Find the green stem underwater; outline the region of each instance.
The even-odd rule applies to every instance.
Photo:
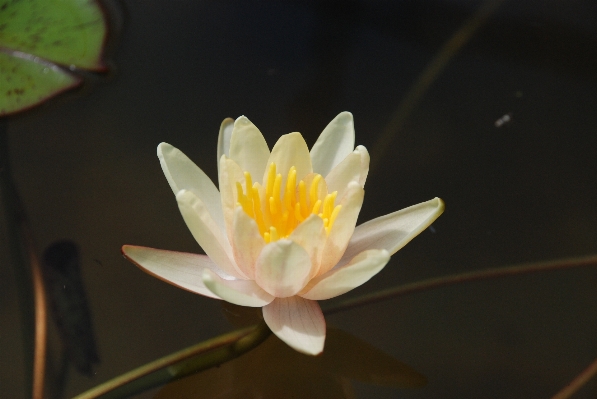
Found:
[[[124,398],[149,389],[196,373],[219,365],[235,358],[258,346],[272,333],[264,322],[253,326],[245,328],[213,338],[154,361],[106,382],[73,398],[76,399],[92,399],[99,398],[108,399]]]

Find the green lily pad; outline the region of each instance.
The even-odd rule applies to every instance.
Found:
[[[107,25],[104,13],[99,4],[93,0],[0,0],[0,81],[2,85],[0,91],[0,116],[20,111],[35,105],[78,84],[81,79],[71,72],[80,69],[99,71],[106,69],[101,57],[107,32]]]
[[[40,103],[55,95],[78,85],[81,79],[74,75],[67,72],[53,64],[39,60],[16,57],[0,51],[0,116],[27,109]]]

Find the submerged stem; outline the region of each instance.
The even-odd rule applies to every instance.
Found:
[[[501,4],[505,0],[487,0],[463,24],[442,47],[418,77],[392,115],[389,122],[383,130],[372,149],[370,171],[375,170],[386,151],[390,148],[395,135],[400,130],[411,113],[422,99],[431,85],[463,46],[472,38],[474,34],[485,22],[489,17]]]
[[[259,345],[272,333],[265,323],[255,325],[216,337],[154,361],[106,382],[73,398],[76,399],[93,399],[98,398],[109,399],[123,398],[219,365],[235,358],[245,353]]]
[[[24,225],[23,230],[24,239],[26,242],[33,280],[35,311],[35,339],[33,369],[33,388],[32,399],[43,399],[45,390],[45,382],[47,355],[47,340],[48,318],[47,319],[48,306],[42,272],[40,263],[34,248],[33,241],[28,226]]]
[[[93,399],[97,398],[110,399],[123,398],[219,365],[240,356],[262,343],[272,333],[264,322],[260,324],[222,335],[190,347],[147,364],[113,379],[77,396],[73,399]],[[552,270],[556,270],[593,265],[597,265],[597,255],[533,263],[469,272],[425,280],[354,298],[324,309],[324,313],[330,314],[394,298],[399,296],[458,283]],[[597,372],[597,360],[590,368],[590,372],[585,371],[582,375],[586,375],[576,390]],[[560,396],[551,399],[564,399],[569,396]]]
[[[584,257],[562,259],[550,261],[529,263],[507,267],[502,267],[463,273],[424,280],[399,286],[385,290],[376,292],[347,300],[323,309],[325,314],[331,314],[391,299],[409,294],[460,283],[525,274],[544,271],[559,270],[586,266],[597,265],[597,254]],[[593,378],[597,375],[597,359],[587,367],[568,385],[550,399],[568,399]]]
[[[595,359],[590,365],[577,376],[564,388],[550,399],[568,399],[579,390],[588,382],[597,375],[597,359]]]
[[[2,202],[7,233],[8,250],[13,263],[19,298],[23,328],[27,388],[26,397],[41,399],[44,395],[44,385],[47,349],[47,301],[40,262],[36,252],[32,233],[26,217],[24,209],[10,172],[8,144],[7,120],[0,120],[0,195]]]
[[[593,265],[597,265],[597,254],[584,257],[562,259],[549,261],[529,263],[505,267],[501,267],[469,272],[434,278],[412,283],[406,284],[342,301],[334,305],[324,308],[324,313],[331,314],[391,299],[408,294],[418,292],[449,285],[473,281],[532,273],[536,272],[552,270],[559,270]]]

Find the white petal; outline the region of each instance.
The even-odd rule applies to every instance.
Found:
[[[357,182],[351,182],[348,187],[346,194],[340,203],[342,207],[329,233],[323,253],[319,273],[320,275],[325,273],[335,266],[342,257],[353,234],[359,213],[363,202],[364,194],[363,188]]]
[[[348,187],[351,182],[356,182],[363,188],[369,168],[369,156],[366,148],[362,146],[359,146],[351,153],[330,172],[325,178],[328,188],[328,192],[338,191],[337,198],[340,201],[344,196]]]
[[[181,213],[187,225],[193,236],[206,253],[222,270],[231,275],[237,277],[246,278],[236,265],[234,261],[231,247],[227,238],[221,230],[217,228],[215,223],[208,213],[204,204],[194,193],[185,190],[181,190],[176,197]]]
[[[389,260],[390,256],[388,252],[383,250],[371,250],[365,251],[355,257],[347,264],[342,267],[335,268],[323,275],[311,280],[300,296],[307,299],[316,300],[323,300],[332,298],[343,294],[363,284],[382,270]]]
[[[220,160],[219,179],[219,184],[221,196],[221,202],[228,239],[232,242],[233,238],[232,235],[234,215],[238,198],[236,182],[240,182],[244,188],[245,178],[243,172],[237,163],[223,155]]]
[[[229,157],[237,163],[241,168],[243,172],[248,171],[251,175],[253,179],[260,179],[266,168],[267,161],[270,155],[270,151],[262,134],[255,125],[251,122],[245,116],[241,116],[235,121],[230,142],[230,153]]]
[[[314,172],[325,176],[349,154],[354,150],[355,135],[353,117],[351,113],[347,112],[342,112],[333,119],[322,132],[310,151]]]
[[[348,247],[339,265],[347,261],[357,254],[368,249],[385,249],[392,255],[407,244],[411,240],[425,229],[443,213],[445,206],[443,201],[436,197],[435,199],[415,205],[381,217],[371,220],[356,227],[353,235],[350,240]]]
[[[311,263],[311,271],[309,275],[311,278],[317,274],[320,266],[322,254],[326,242],[327,236],[322,219],[317,215],[312,214],[307,219],[297,226],[288,238],[301,246],[309,255]]]
[[[284,187],[289,169],[294,166],[297,172],[296,180],[299,181],[312,172],[311,160],[306,142],[300,133],[295,132],[281,136],[274,146],[267,162],[268,167],[263,174],[263,181],[266,182],[269,166],[272,162],[276,164],[276,173],[282,174],[282,187]]]
[[[370,157],[368,152],[364,146],[358,145],[355,150],[360,152],[361,158],[361,172],[359,184],[363,187],[364,187],[368,175],[370,162]]]
[[[192,191],[205,205],[207,210],[212,218],[223,231],[225,227],[219,191],[206,174],[181,151],[167,143],[161,143],[157,149],[157,154],[164,173],[172,190],[175,195],[182,190]]]
[[[223,300],[240,306],[257,307],[261,307],[266,305],[273,301],[274,297],[269,294],[262,289],[252,280],[242,280],[238,279],[232,280],[227,280],[222,278],[215,273],[208,269],[204,269],[202,276],[203,282],[208,289]]]
[[[233,129],[234,124],[234,120],[231,118],[227,118],[223,120],[220,129],[218,139],[217,151],[218,171],[220,166],[219,161],[222,155],[229,157],[230,149],[230,141]]]
[[[236,263],[243,273],[250,279],[254,279],[255,273],[255,265],[258,257],[265,245],[265,241],[260,234],[256,222],[246,214],[242,207],[237,207],[235,211],[233,233],[233,252]]]
[[[326,326],[324,316],[317,302],[294,296],[287,298],[277,298],[272,302],[263,308],[263,315],[265,321],[273,333],[292,348],[302,353],[310,355],[319,355],[323,350],[326,332]]]
[[[126,245],[122,247],[122,254],[130,261],[149,274],[180,288],[209,297],[219,299],[219,297],[206,288],[203,282],[202,277],[203,270],[208,269],[213,271],[221,275],[226,278],[234,278],[231,276],[227,275],[221,271],[213,261],[204,255],[170,251],[144,247]]]
[[[255,280],[259,286],[272,295],[279,297],[287,297],[292,296],[299,292],[307,283],[310,277],[311,265],[310,259],[307,253],[301,246],[290,240],[283,239],[267,244],[263,249],[257,260],[255,271]]]

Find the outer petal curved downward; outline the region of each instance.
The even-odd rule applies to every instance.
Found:
[[[292,296],[299,292],[307,283],[310,276],[311,266],[309,255],[301,246],[290,240],[286,239],[281,239],[265,246],[262,251],[257,260],[255,271],[255,280],[259,286],[272,295],[280,298]]]
[[[230,141],[230,152],[229,157],[239,165],[243,172],[248,171],[253,177],[258,177],[263,176],[270,153],[268,146],[262,134],[256,126],[244,116],[240,116],[235,122]]]
[[[333,269],[327,273],[311,280],[300,296],[307,299],[316,300],[323,300],[332,298],[343,294],[365,283],[383,269],[391,257],[387,251],[383,250],[371,250],[365,251],[354,258],[349,263],[342,267]]]
[[[226,273],[236,277],[246,278],[243,273],[239,270],[234,261],[231,247],[229,242],[225,235],[216,227],[215,223],[208,213],[204,204],[194,193],[185,190],[181,190],[176,197],[181,214],[193,236],[198,243],[209,257]]]
[[[392,255],[407,244],[411,240],[425,229],[442,214],[445,208],[444,202],[440,198],[436,198],[432,200],[414,205],[398,211],[366,222],[356,227],[341,261],[339,262],[338,267],[344,264],[357,254],[368,249],[385,249]]]
[[[279,338],[297,351],[310,355],[316,355],[322,352],[324,345],[326,330],[325,320],[322,312],[317,302],[301,298],[297,296],[286,298],[277,298],[272,302],[263,308],[263,315],[265,321],[274,334]]]
[[[208,269],[204,269],[202,275],[202,279],[205,286],[214,294],[226,301],[240,306],[257,307],[262,307],[273,301],[274,297],[269,294],[262,289],[252,280],[245,280],[237,279],[227,280],[222,278],[212,271]]]
[[[224,219],[221,204],[219,191],[207,175],[181,151],[167,143],[161,143],[157,149],[157,154],[164,173],[171,188],[175,195],[182,190],[190,191],[202,201],[210,215],[223,232],[225,228]]]
[[[331,121],[322,132],[316,142],[313,146],[310,153],[313,165],[314,172],[325,176],[349,154],[353,151],[355,139],[353,115],[349,112],[342,112]]]
[[[194,254],[163,250],[145,247],[126,245],[122,247],[122,253],[124,257],[149,274],[180,288],[209,297],[217,299],[221,299],[207,288],[203,283],[202,274],[206,268],[216,273],[221,274],[226,278],[232,278],[231,276],[225,275],[209,257],[205,255]]]

